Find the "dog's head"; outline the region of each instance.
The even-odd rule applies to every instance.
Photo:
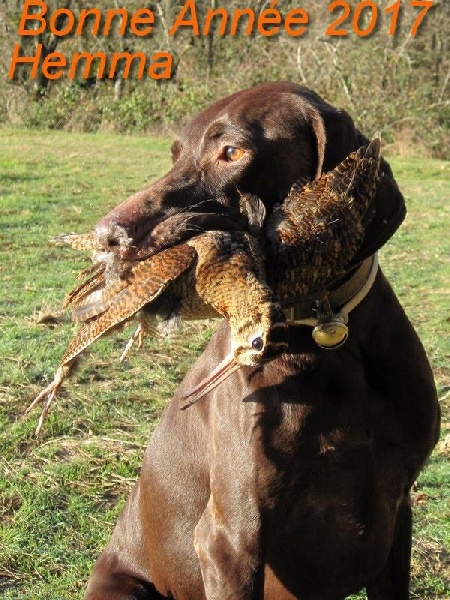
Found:
[[[286,82],[263,84],[234,94],[215,103],[194,117],[184,128],[172,147],[173,168],[153,185],[133,195],[106,216],[96,228],[104,247],[142,256],[178,242],[202,229],[240,229],[243,225],[239,209],[239,195],[248,193],[260,196],[268,211],[285,197],[294,182],[318,177],[322,172],[332,169],[350,153],[369,141],[356,129],[349,114],[333,107],[307,88]],[[382,177],[375,197],[376,213],[369,226],[357,259],[362,260],[382,246],[398,227],[405,215],[405,204],[388,164],[382,159]]]

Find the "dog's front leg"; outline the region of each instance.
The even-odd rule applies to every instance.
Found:
[[[260,600],[263,596],[263,563],[261,545],[261,521],[256,490],[255,448],[254,431],[250,424],[254,421],[255,403],[236,403],[234,407],[239,414],[223,414],[229,411],[222,408],[222,414],[212,414],[214,423],[211,427],[212,437],[210,472],[210,496],[206,507],[196,527],[194,544],[199,559],[207,600]]]
[[[411,550],[412,524],[412,516],[410,502],[410,498],[407,496],[399,508],[394,539],[390,554],[387,563],[382,571],[371,584],[367,586],[367,600],[409,600],[409,594],[410,566]]]
[[[222,512],[223,503],[217,500],[216,495],[213,493],[195,531],[195,547],[199,558],[207,600],[260,600],[263,596],[263,571],[260,557],[259,530],[259,519],[250,506],[241,505],[242,512],[233,516],[231,511]]]

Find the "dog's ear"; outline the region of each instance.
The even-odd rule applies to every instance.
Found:
[[[327,135],[323,118],[320,113],[316,108],[306,104],[303,110],[306,115],[316,141],[317,159],[315,179],[318,179],[324,170],[327,170],[324,163],[326,154]]]
[[[367,229],[363,243],[353,262],[355,264],[363,260],[381,248],[394,233],[402,222],[406,214],[405,201],[398,187],[389,164],[382,157],[381,162],[381,177],[375,197],[375,214]],[[323,161],[323,171],[327,172],[332,169],[343,160],[353,151],[370,142],[355,127],[352,119],[345,111],[336,109],[325,103],[317,107],[325,124],[326,138],[325,153]]]
[[[393,175],[391,168],[384,158],[381,158],[381,178],[375,196],[375,215],[367,228],[363,243],[357,255],[357,259],[363,260],[378,250],[386,243],[399,227],[406,215],[406,206],[403,196],[398,187]],[[361,136],[362,145],[368,143],[367,139]]]

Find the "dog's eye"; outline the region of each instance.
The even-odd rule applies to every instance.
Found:
[[[261,337],[257,337],[253,339],[251,343],[252,348],[257,351],[262,351],[264,347],[264,342],[262,338]]]
[[[244,151],[242,148],[238,148],[233,146],[225,146],[223,153],[224,159],[229,162],[234,162],[238,160],[244,155]]]

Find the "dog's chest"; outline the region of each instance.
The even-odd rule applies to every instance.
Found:
[[[396,499],[390,505],[381,509],[386,502],[383,491],[382,479],[386,474],[386,457],[381,456],[371,423],[370,392],[366,387],[361,373],[353,372],[352,381],[344,375],[338,378],[331,364],[326,370],[312,357],[302,361],[302,372],[296,369],[295,376],[289,374],[292,365],[285,363],[278,374],[280,381],[273,374],[274,384],[260,391],[261,402],[257,422],[259,434],[254,448],[257,465],[257,480],[264,512],[270,520],[275,516],[278,524],[282,521],[286,531],[297,531],[300,537],[321,531],[323,536],[334,535],[353,539],[358,546],[380,517],[383,521],[396,507]]]

